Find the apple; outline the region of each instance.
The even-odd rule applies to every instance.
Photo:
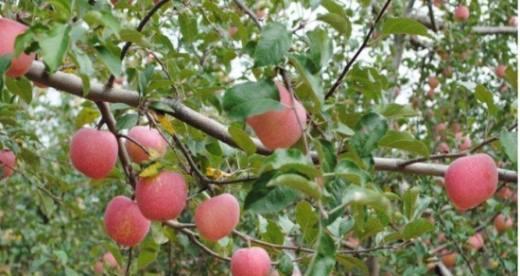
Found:
[[[462,22],[467,21],[470,15],[470,12],[468,7],[464,5],[459,5],[455,8],[454,13],[454,17],[456,21]]]
[[[168,144],[161,135],[157,129],[151,128],[147,126],[136,126],[129,130],[128,136],[134,140],[142,146],[154,157],[162,157],[166,153]],[[137,163],[142,163],[149,160],[150,156],[137,144],[130,140],[126,140],[125,145],[129,155],[132,160]]]
[[[504,200],[509,200],[515,202],[517,197],[515,192],[508,187],[504,187],[497,191],[496,196],[500,199],[506,201]]]
[[[502,64],[501,64],[497,66],[495,70],[495,73],[498,78],[504,78],[504,77],[506,73],[507,66]]]
[[[516,27],[517,27],[517,16],[511,16],[508,21],[509,26]]]
[[[108,204],[105,211],[104,218],[105,231],[112,239],[121,245],[132,247],[143,241],[149,230],[151,221],[144,217],[136,203],[129,198],[124,196],[115,196]]]
[[[498,181],[498,171],[494,160],[486,154],[476,154],[470,156],[462,157],[457,159],[450,164],[445,174],[445,187],[449,198],[458,210],[464,211],[475,207],[489,199],[495,193]]]
[[[513,224],[513,220],[509,217],[504,216],[506,215],[500,214],[495,217],[494,222],[495,227],[498,233],[502,233],[506,231],[511,228],[512,228]]]
[[[443,0],[433,0],[433,5],[438,8],[440,8],[443,4]]]
[[[228,29],[228,36],[232,38],[235,37],[235,36],[238,31],[238,27],[234,26],[229,26]]]
[[[187,187],[183,176],[177,173],[168,171],[164,171],[155,176],[144,178],[140,178],[137,183],[135,192],[137,205],[144,216],[150,220],[163,221],[176,218],[185,208],[187,197]]]
[[[24,33],[27,28],[26,26],[13,20],[5,18],[0,18],[0,56],[9,55],[14,54],[14,50],[15,42],[17,36]],[[19,77],[24,75],[29,69],[35,57],[34,53],[28,55],[23,53],[16,57],[12,57],[11,64],[6,73],[7,77]]]
[[[16,167],[16,157],[13,152],[7,149],[2,149],[4,150],[0,150],[0,180],[4,178],[7,178],[12,175]]]
[[[236,198],[232,195],[228,193],[222,194],[206,200],[197,207],[195,213],[195,224],[201,236],[210,241],[216,241],[230,234],[239,222],[240,212],[240,206]]]
[[[462,151],[469,150],[471,148],[472,144],[471,139],[470,140],[469,136],[465,136],[460,139],[459,140],[459,149]]]
[[[435,126],[435,130],[437,133],[441,133],[445,131],[447,127],[446,124],[447,123],[440,123]]]
[[[114,167],[117,161],[118,153],[118,144],[115,136],[111,132],[89,128],[82,128],[74,134],[71,141],[69,155],[73,165],[76,169],[92,179],[101,179],[107,176]]]
[[[447,252],[442,255],[441,260],[442,262],[446,267],[451,268],[455,266],[457,261],[457,253],[451,252]]]
[[[231,263],[231,268],[232,276],[268,276],[271,270],[271,261],[269,256],[263,248],[259,247],[252,247],[250,248],[245,248],[239,249],[232,254]]]
[[[108,252],[106,252],[100,260],[96,262],[94,270],[96,274],[103,274],[104,272],[104,268],[106,267],[112,270],[116,270],[121,273],[121,268],[112,253]]]
[[[288,148],[295,144],[299,140],[303,133],[302,126],[304,129],[307,118],[305,109],[301,103],[293,98],[295,110],[291,109],[292,100],[289,92],[282,83],[276,81],[276,86],[278,90],[281,104],[283,105],[282,110],[269,111],[264,113],[247,118],[247,124],[253,129],[260,140],[266,147],[272,150],[279,148]]]
[[[445,154],[450,152],[450,149],[447,143],[443,142],[439,144],[437,148],[437,151],[442,154]]]
[[[443,69],[443,73],[444,77],[448,78],[452,77],[453,73],[453,68],[452,66],[448,66]]]
[[[428,79],[428,83],[431,89],[433,90],[438,87],[439,83],[439,80],[434,76],[430,76]]]
[[[484,247],[484,239],[481,233],[477,233],[470,237],[469,236],[467,243],[468,245],[471,249],[476,251]]]

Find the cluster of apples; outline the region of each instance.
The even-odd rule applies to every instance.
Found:
[[[437,152],[443,154],[450,153],[450,147],[446,141],[447,135],[447,124],[443,122],[435,125],[434,130],[436,135],[435,140],[440,142],[437,147]],[[469,150],[472,146],[472,141],[469,135],[465,135],[461,130],[460,124],[455,122],[451,126],[457,146],[460,151],[465,151]]]
[[[162,171],[156,176],[139,178],[135,190],[135,201],[123,195],[116,196],[108,204],[105,210],[104,219],[105,230],[110,237],[119,244],[130,247],[136,246],[143,241],[149,230],[151,221],[165,221],[177,218],[185,208],[188,194],[186,183],[182,175],[171,171]],[[111,132],[89,128],[82,128],[75,133],[71,140],[69,153],[73,166],[85,175],[93,179],[101,179],[107,176],[115,166],[117,160],[118,146],[116,138]],[[228,192],[205,200],[196,208],[194,218],[196,227],[202,237],[210,241],[216,241],[230,234],[238,224],[240,215],[240,205],[236,198]],[[141,163],[151,160],[147,152],[153,156],[160,157],[166,153],[167,143],[156,129],[143,126],[135,126],[127,133],[130,138],[124,143],[132,162]],[[271,267],[271,261],[266,251],[258,247],[238,249],[232,256],[231,269],[234,276],[249,275],[267,275]],[[111,257],[104,257],[104,262],[115,268]],[[103,267],[103,262],[96,264],[96,271]]]

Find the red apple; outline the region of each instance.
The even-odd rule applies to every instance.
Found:
[[[509,26],[516,27],[517,27],[517,16],[511,16],[508,21]]]
[[[488,199],[495,193],[498,180],[498,171],[494,160],[486,154],[476,154],[474,155],[459,158],[452,162],[445,173],[445,185],[448,197],[452,202],[456,208],[462,211],[473,208],[484,202]]]
[[[4,178],[6,178],[12,175],[16,167],[16,157],[13,152],[7,149],[2,149],[4,150],[0,150],[0,180]]]
[[[135,126],[129,131],[128,136],[134,140],[142,146],[154,157],[161,157],[166,153],[168,144],[161,135],[157,129],[151,128],[147,126]],[[149,160],[150,156],[138,145],[131,140],[127,140],[125,143],[126,148],[130,157],[133,161],[137,163],[141,163]]]
[[[136,186],[136,200],[140,210],[145,217],[151,220],[163,221],[176,218],[181,213],[185,207],[187,198],[187,189],[185,181],[182,175],[173,172],[165,171],[153,177],[140,178]]]
[[[495,70],[496,76],[499,78],[503,78],[505,76],[507,67],[506,66],[506,65],[501,64],[497,66]]]
[[[263,248],[259,247],[253,247],[249,248],[243,248],[236,251],[233,255],[231,259],[231,268],[232,276],[268,276],[270,272],[271,268],[271,261],[269,256]]]
[[[209,199],[200,204],[195,211],[195,223],[198,230],[203,237],[208,240],[216,241],[230,234],[239,222],[240,212],[240,207],[238,202],[234,196],[228,193],[225,193]]]
[[[446,124],[447,123],[440,123],[435,126],[435,130],[437,133],[441,133],[445,131],[447,127]]]
[[[27,28],[26,26],[22,24],[12,20],[5,18],[0,18],[0,56],[9,55],[14,53],[15,40],[17,36],[25,32]],[[19,77],[25,74],[29,69],[36,55],[32,54],[28,55],[23,53],[16,57],[12,57],[11,65],[5,74],[9,77]]]
[[[451,252],[447,252],[443,254],[441,258],[442,262],[446,267],[451,268],[455,266],[457,259],[457,253]]]
[[[517,197],[515,192],[509,188],[508,187],[504,187],[497,191],[496,196],[502,200],[507,200],[511,201],[516,202]]]
[[[443,142],[439,144],[437,148],[437,151],[442,154],[445,154],[450,152],[450,149],[447,143]]]
[[[470,140],[469,136],[465,136],[460,139],[459,140],[459,149],[462,151],[469,150],[471,148],[472,144],[471,139]]]
[[[512,228],[513,224],[513,220],[509,217],[504,216],[506,215],[500,214],[499,215],[495,217],[494,222],[495,227],[498,233],[502,233],[506,231],[511,228]]]
[[[468,7],[463,5],[460,5],[455,8],[454,15],[455,20],[458,21],[462,22],[467,21],[470,15],[470,12]]]
[[[144,217],[136,203],[130,199],[124,196],[116,196],[107,205],[104,216],[104,223],[106,232],[113,240],[122,245],[132,247],[143,241],[149,230],[151,222],[146,218]]]
[[[118,151],[118,146],[116,138],[111,132],[89,128],[82,128],[73,135],[71,142],[69,155],[73,165],[76,169],[92,179],[100,179],[106,177],[114,167],[117,161]]]
[[[228,29],[228,33],[229,37],[233,38],[236,34],[238,31],[238,27],[234,26],[229,26]]]
[[[484,239],[481,233],[476,233],[468,239],[467,243],[469,247],[473,250],[477,250],[481,249],[484,245]]]
[[[251,126],[262,143],[268,148],[272,150],[279,148],[289,148],[297,142],[303,134],[302,127],[305,128],[305,124],[307,119],[306,111],[301,103],[294,98],[294,103],[295,111],[290,108],[292,103],[290,94],[281,82],[276,82],[281,104],[285,106],[279,111],[271,111],[261,114],[252,116],[247,119],[248,126]]]
[[[428,79],[428,83],[431,89],[433,90],[438,87],[439,83],[439,80],[434,76],[430,76]]]
[[[96,274],[103,274],[104,272],[104,268],[106,267],[112,270],[112,269],[121,272],[121,268],[117,262],[117,261],[113,255],[109,252],[106,252],[100,260],[96,262],[94,270]]]

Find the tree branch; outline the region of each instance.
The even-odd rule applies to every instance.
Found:
[[[258,19],[254,13],[246,6],[245,5],[242,1],[238,0],[233,0],[233,1],[242,11],[248,15],[258,28],[258,29],[262,29],[262,27]]]
[[[470,32],[480,35],[506,34],[512,35],[516,35],[517,31],[517,27],[507,26],[473,26]],[[412,15],[411,18],[417,20],[428,28],[434,30],[434,26],[439,30],[445,29],[445,24],[441,21],[435,19],[433,24],[429,16],[419,15]]]
[[[118,103],[123,103],[135,107],[139,106],[140,101],[139,94],[135,91],[119,88],[104,89],[103,85],[95,82],[91,83],[90,91],[85,95],[83,95],[82,86],[82,80],[78,77],[72,74],[64,73],[59,71],[53,74],[46,74],[44,66],[41,62],[35,61],[26,75],[29,79],[77,96],[96,101],[104,101]],[[166,110],[158,107],[153,108],[153,103],[148,107],[159,112],[166,113],[180,120],[233,147],[237,146],[228,132],[226,127],[213,119],[201,114],[177,101],[166,99],[161,101],[169,106]],[[417,163],[404,167],[399,164],[406,162],[404,159],[375,157],[374,160],[376,170],[401,172],[427,175],[442,176],[447,169],[446,165],[433,164],[427,163]],[[499,174],[500,180],[511,182],[517,182],[517,173],[514,171],[500,169]],[[271,153],[258,139],[252,138],[257,148],[257,153],[267,155]],[[317,155],[313,154],[313,159],[317,162]]]
[[[347,64],[344,68],[335,82],[326,94],[325,99],[327,99],[332,96],[342,82],[347,73],[363,50],[367,45],[377,24],[388,7],[392,0],[387,0],[383,7],[376,18],[374,22],[370,28],[362,44],[358,49],[354,55],[351,60],[349,60]]]

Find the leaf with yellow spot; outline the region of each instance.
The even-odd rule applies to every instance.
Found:
[[[159,174],[161,168],[163,167],[161,163],[157,162],[155,162],[148,166],[139,173],[139,176],[142,177],[151,177],[156,175]]]
[[[165,115],[157,115],[158,120],[163,129],[169,134],[171,135],[175,133],[173,125],[170,119]]]
[[[207,167],[206,170],[206,176],[210,178],[211,179],[219,179],[223,177],[230,177],[231,175],[231,174],[221,171],[221,170],[210,167]]]

